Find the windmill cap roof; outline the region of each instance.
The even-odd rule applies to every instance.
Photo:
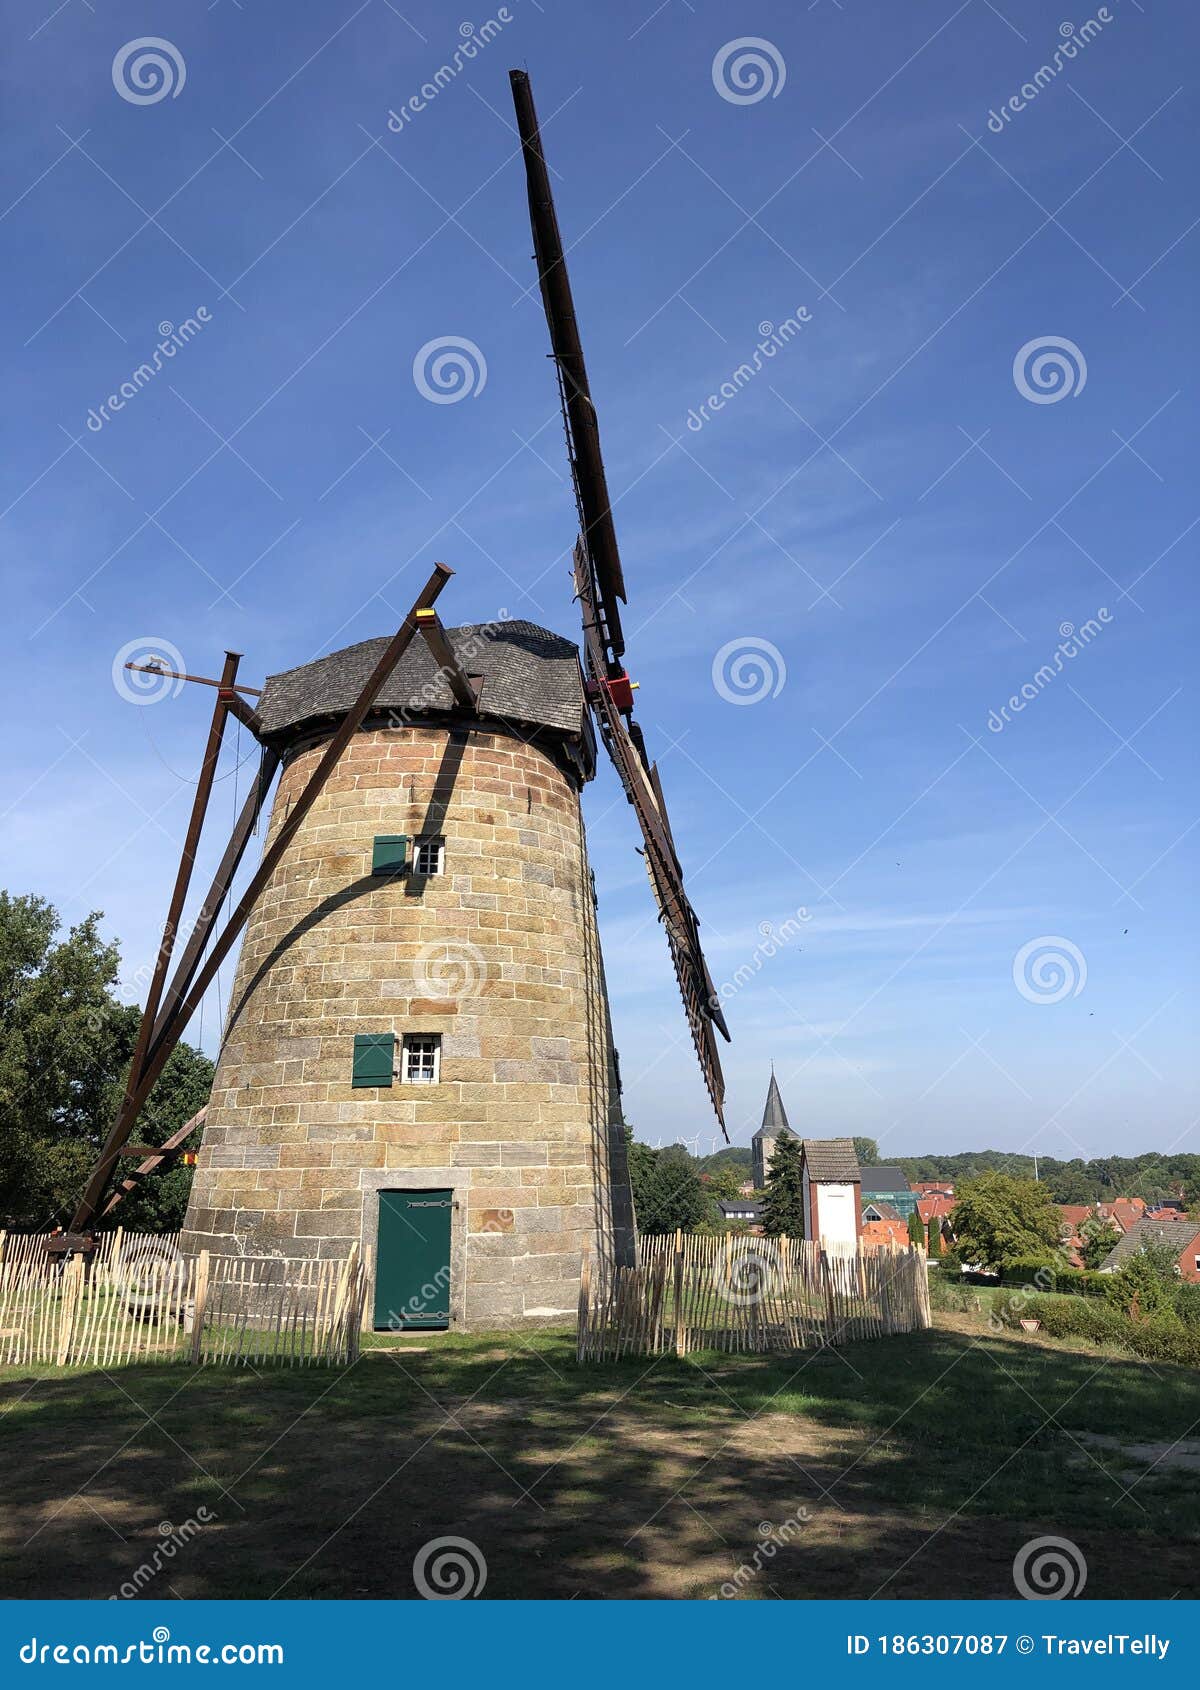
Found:
[[[854,1183],[860,1182],[861,1176],[852,1140],[848,1138],[822,1140],[806,1138],[802,1141],[803,1155],[808,1168],[810,1179]]]
[[[464,671],[484,677],[479,702],[479,715],[500,722],[548,729],[573,737],[585,737],[585,702],[577,647],[569,640],[528,621],[515,619],[445,629],[447,636]],[[339,717],[351,708],[392,636],[384,635],[354,644],[298,667],[268,677],[257,707],[265,737],[284,741]],[[404,721],[442,715],[456,708],[451,688],[424,639],[414,638],[381,690],[372,711],[403,713]]]

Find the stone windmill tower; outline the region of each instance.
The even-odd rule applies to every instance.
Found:
[[[713,1028],[728,1037],[686,896],[658,776],[633,717],[619,610],[625,591],[582,353],[528,80],[511,73],[524,148],[535,249],[558,377],[580,519],[574,583],[583,618],[583,648],[527,621],[444,628],[434,604],[452,573],[439,564],[399,630],[269,678],[261,691],[237,683],[237,656],[226,655],[193,814],[122,1107],[73,1224],[80,1231],[180,1149],[194,1123],[157,1148],[103,1201],[140,1106],[237,935],[244,935],[182,1246],[228,1253],[342,1257],[355,1242],[375,1261],[375,1326],[469,1328],[573,1314],[583,1252],[604,1263],[633,1261],[635,1236],[613,1043],[580,800],[601,745],[613,759],[642,831],[644,856],[709,1093],[722,1126],[723,1084]],[[262,745],[261,768],[168,986],[166,978],[227,716],[246,724]],[[217,918],[279,769],[262,860],[223,928]]]

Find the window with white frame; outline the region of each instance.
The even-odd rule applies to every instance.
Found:
[[[423,1084],[437,1084],[440,1076],[440,1056],[441,1040],[440,1035],[409,1034],[403,1037],[401,1075],[402,1083]]]
[[[413,874],[418,877],[425,877],[442,874],[444,870],[444,839],[431,837],[417,839],[414,843],[413,852]]]

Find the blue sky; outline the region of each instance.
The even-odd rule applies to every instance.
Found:
[[[731,1136],[746,1143],[774,1060],[793,1124],[814,1134],[871,1133],[893,1154],[999,1145],[1062,1156],[1199,1146],[1194,1099],[1195,554],[1195,13],[1188,5],[1128,0],[1061,13],[1025,0],[851,0],[732,9],[708,3],[533,4],[460,14],[414,0],[111,4],[15,0],[5,10],[4,330],[9,424],[0,493],[7,636],[5,884],[51,896],[68,921],[100,906],[133,975],[152,950],[181,839],[209,701],[201,694],[135,707],[113,686],[113,659],[130,641],[171,642],[201,674],[237,647],[247,681],[394,626],[436,557],[459,571],[441,607],[448,622],[518,614],[575,635],[566,564],[574,528],[505,73],[521,63],[532,72],[603,433],[629,589],[628,659],[735,1041],[726,1053]],[[623,798],[606,770],[586,797],[628,1115],[645,1139],[711,1142],[712,1129]],[[413,377],[417,352],[447,336],[479,350],[468,397],[432,404]],[[117,92],[113,59],[151,35],[171,44],[175,93],[139,104]],[[387,122],[453,55],[464,22],[497,34],[394,133]],[[95,411],[189,317],[202,328],[116,416]],[[789,318],[802,325],[716,412],[698,409]],[[1049,339],[1066,361],[1042,388],[1020,349]],[[213,814],[227,828],[237,779],[228,760]],[[1064,627],[1099,630],[1055,665]],[[1066,981],[1036,968],[1047,950],[1065,955]],[[992,717],[1029,682],[1025,710]]]

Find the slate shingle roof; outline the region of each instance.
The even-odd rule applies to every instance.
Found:
[[[785,1107],[773,1072],[772,1072],[761,1125],[754,1137],[755,1141],[791,1134]]]
[[[528,726],[549,728],[571,735],[582,735],[585,709],[577,649],[573,642],[525,620],[446,629],[446,633],[465,671],[484,676],[479,714]],[[257,707],[265,737],[285,739],[344,713],[351,706],[392,636],[387,635],[357,643],[308,664],[268,677]],[[414,639],[380,694],[375,711],[404,711],[416,717],[448,711],[455,705],[451,691],[423,638]]]
[[[899,1168],[891,1165],[864,1166],[861,1172],[864,1191],[875,1194],[883,1194],[889,1192],[903,1193],[907,1197],[912,1193],[908,1180]]]
[[[812,1180],[857,1183],[861,1177],[851,1138],[824,1140],[804,1138],[802,1142],[803,1154]]]
[[[1200,1236],[1200,1225],[1188,1219],[1163,1222],[1142,1218],[1126,1232],[1101,1264],[1101,1271],[1119,1267],[1127,1260],[1141,1251],[1146,1246],[1167,1245],[1177,1257]]]

